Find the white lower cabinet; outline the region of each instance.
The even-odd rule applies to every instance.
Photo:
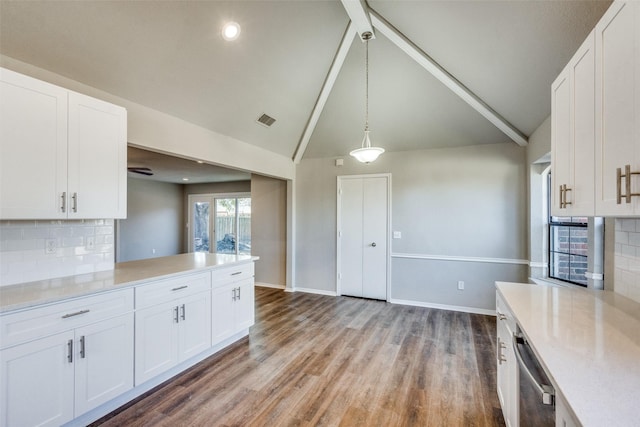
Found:
[[[179,363],[208,349],[211,345],[211,291],[205,291],[190,295],[185,295],[173,301],[167,302],[137,311],[135,329],[136,333],[135,348],[136,352],[135,365],[135,383],[138,385],[166,371]]]
[[[74,331],[63,333],[33,341],[0,351],[0,362],[2,371],[1,394],[1,426],[57,426],[71,420],[74,415],[74,365],[67,360],[69,352],[68,342],[72,342],[74,338]]]
[[[2,405],[2,426],[58,426],[108,401],[133,387],[133,314],[130,313],[5,349],[0,352],[2,372],[2,394],[0,398]]]
[[[506,427],[517,427],[519,423],[518,400],[518,370],[512,343],[512,338],[515,327],[515,322],[512,315],[506,308],[506,306],[498,295],[496,303],[497,329],[497,390],[505,421]]]
[[[581,427],[582,424],[576,419],[565,400],[563,396],[556,390],[555,402],[556,408],[556,427]]]
[[[255,320],[254,305],[254,282],[252,278],[214,288],[212,302],[212,340],[214,345],[253,325]]]

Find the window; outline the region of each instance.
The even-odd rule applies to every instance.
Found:
[[[580,285],[587,286],[587,279],[585,275],[588,268],[588,237],[589,233],[587,217],[557,217],[551,215],[551,174],[548,174],[548,205],[549,225],[549,277]]]
[[[210,252],[226,254],[251,254],[251,198],[247,195],[209,194],[207,195],[189,195],[189,215],[190,221],[189,248],[190,252]],[[213,236],[214,243],[210,243],[210,236]]]

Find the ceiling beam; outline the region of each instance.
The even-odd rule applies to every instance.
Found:
[[[355,27],[352,22],[349,22],[331,66],[304,130],[301,138],[295,152],[293,159],[295,164],[299,164],[302,158],[317,124],[321,114],[326,104],[327,100],[336,81],[346,57],[352,43],[357,33]]]
[[[342,4],[355,28],[360,37],[361,41],[364,41],[363,34],[368,32],[371,33],[371,39],[375,39],[373,28],[369,14],[369,9],[365,1],[366,0],[341,0]]]
[[[451,74],[377,13],[373,9],[369,9],[372,23],[375,29],[381,33],[418,63],[420,65],[493,124],[516,143],[521,146],[526,146],[528,143],[528,137],[499,114],[459,81]]]

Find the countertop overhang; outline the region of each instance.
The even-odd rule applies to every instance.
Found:
[[[496,282],[496,287],[516,319],[521,329],[558,390],[563,396],[583,426],[637,426],[640,418],[640,304],[613,292],[516,283]]]
[[[116,263],[113,270],[92,273],[38,281],[0,287],[0,314],[12,311],[29,308],[38,305],[52,303],[67,299],[111,291],[139,284],[150,280],[163,279],[186,273],[204,270],[210,270],[218,268],[251,262],[260,259],[256,256],[200,253],[188,253],[178,255],[126,262]]]

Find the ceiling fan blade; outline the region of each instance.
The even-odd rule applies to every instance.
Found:
[[[153,173],[150,168],[144,167],[129,167],[127,168],[129,172],[135,173],[147,176],[151,176],[154,174]]]

